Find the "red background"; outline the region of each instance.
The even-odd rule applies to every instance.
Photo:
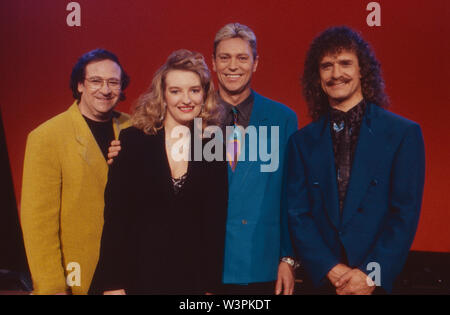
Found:
[[[392,103],[390,110],[417,122],[422,126],[426,145],[426,181],[422,213],[413,249],[450,252],[449,143],[450,126],[449,122],[450,104],[448,95],[450,0],[377,1],[381,6],[381,27],[369,27],[366,22],[368,0],[313,1],[307,0],[219,0],[176,1],[126,0],[78,0],[81,7],[81,27],[69,27],[66,23],[68,0],[1,0],[0,5],[0,36],[2,42],[0,54],[1,83],[0,104],[3,115],[6,137],[17,199],[20,200],[23,159],[27,134],[41,123],[66,109],[73,101],[68,85],[71,70],[78,57],[85,52],[98,47],[106,48],[117,54],[132,80],[126,92],[128,99],[119,105],[120,110],[127,112],[140,93],[147,87],[153,74],[173,50],[183,48],[199,51],[206,56],[209,66],[215,32],[226,23],[238,21],[251,27],[257,35],[260,64],[253,83],[253,88],[268,97],[285,103],[298,113],[300,128],[310,121],[306,113],[306,107],[300,91],[299,80],[306,51],[310,42],[317,33],[330,26],[345,24],[362,32],[364,38],[371,43],[382,65],[388,93]]]

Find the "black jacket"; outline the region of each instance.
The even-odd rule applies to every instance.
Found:
[[[147,135],[134,126],[121,132],[120,138],[122,149],[111,167],[105,192],[105,218],[99,262],[91,286],[90,294],[101,293],[106,290],[125,288],[128,294],[203,294],[207,292],[214,292],[221,282],[222,275],[227,203],[227,162],[190,161],[188,167],[188,176],[180,194],[175,195],[172,186],[170,169],[166,155],[164,130],[160,130],[156,135]]]

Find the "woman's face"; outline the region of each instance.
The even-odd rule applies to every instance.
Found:
[[[204,94],[199,75],[191,71],[179,70],[172,70],[167,73],[165,81],[166,85],[164,96],[167,106],[165,122],[178,125],[188,125],[200,114],[202,107],[204,98]]]

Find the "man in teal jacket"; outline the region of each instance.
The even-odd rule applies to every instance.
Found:
[[[219,86],[218,98],[223,111],[223,126],[237,126],[238,136],[228,134],[226,138],[229,168],[229,197],[223,281],[225,294],[292,294],[294,285],[294,268],[293,251],[288,231],[286,210],[282,204],[282,192],[285,152],[289,136],[297,130],[297,119],[295,113],[284,105],[259,95],[250,88],[252,75],[256,71],[259,59],[256,47],[256,37],[251,29],[238,23],[230,23],[217,32],[214,43],[213,68],[217,75]],[[230,153],[229,144],[234,141],[241,145],[236,154]]]

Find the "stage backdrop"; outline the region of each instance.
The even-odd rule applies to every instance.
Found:
[[[213,40],[216,31],[228,22],[238,22],[251,26],[257,35],[260,60],[253,86],[259,93],[286,104],[297,112],[301,128],[310,121],[299,85],[305,54],[310,42],[317,33],[330,26],[345,24],[358,30],[372,44],[381,63],[387,88],[392,104],[390,110],[417,122],[422,126],[426,147],[426,182],[422,213],[413,250],[450,251],[450,166],[449,153],[450,115],[448,86],[449,64],[449,0],[378,1],[374,4],[367,0],[314,1],[306,0],[220,0],[175,1],[133,0],[4,0],[0,3],[0,28],[1,48],[0,53],[1,87],[0,99],[17,201],[20,196],[24,150],[27,134],[44,121],[68,108],[73,100],[68,86],[71,69],[79,56],[89,50],[102,46],[116,53],[132,79],[127,92],[127,100],[119,105],[120,110],[128,112],[138,96],[149,85],[152,75],[172,51],[181,48],[199,51],[205,55],[210,66]]]

